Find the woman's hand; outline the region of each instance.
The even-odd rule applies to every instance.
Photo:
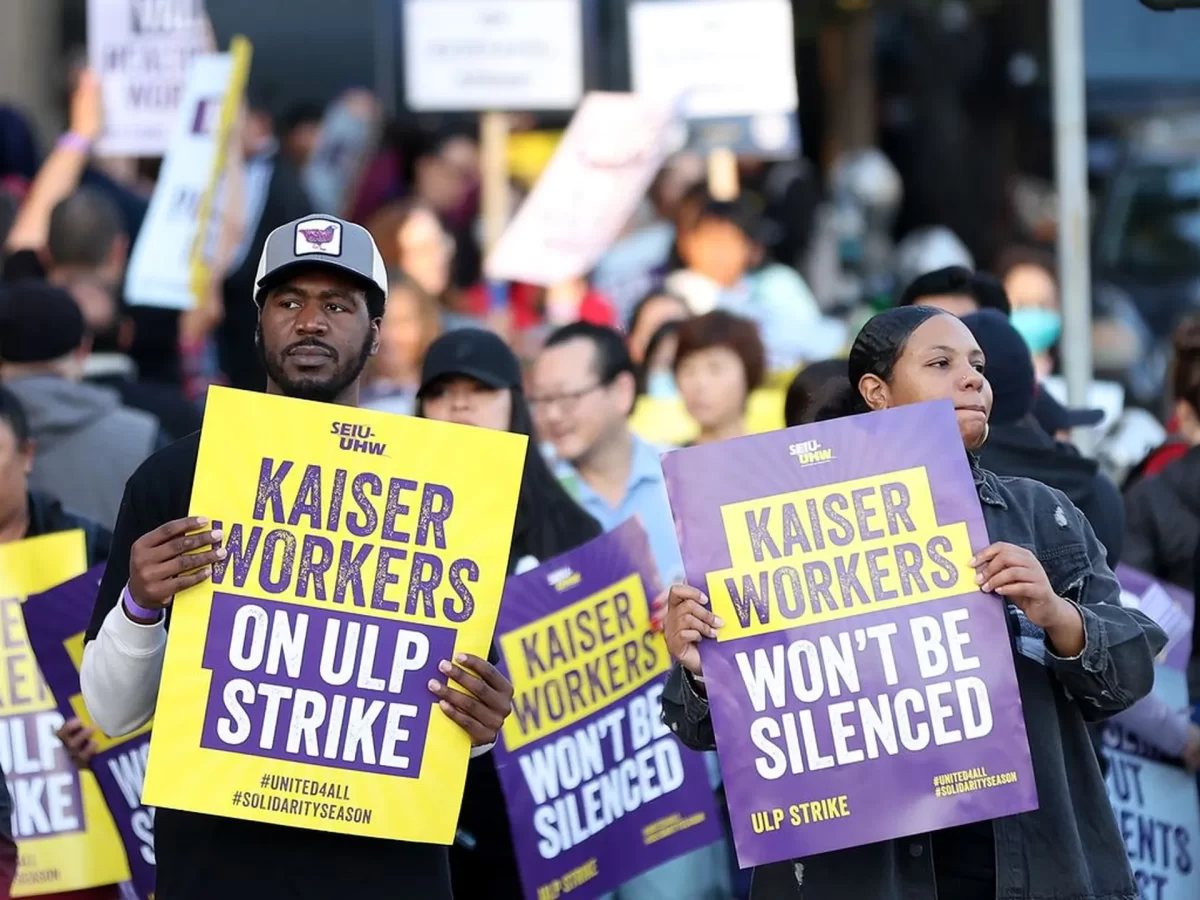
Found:
[[[1083,650],[1085,639],[1082,616],[1074,605],[1055,593],[1040,562],[1034,554],[1027,549],[1008,543],[998,542],[991,545],[974,557],[970,564],[977,571],[976,581],[982,591],[1000,594],[1022,610],[1031,622],[1044,630],[1058,652],[1066,657],[1074,656]]]
[[[715,639],[719,628],[725,624],[706,607],[707,599],[698,589],[685,585],[672,585],[667,597],[667,606],[663,630],[669,653],[689,671],[698,676],[702,671],[698,643],[703,638]]]

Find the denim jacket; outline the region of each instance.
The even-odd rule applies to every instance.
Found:
[[[1105,551],[1087,521],[1061,492],[1029,479],[997,477],[971,461],[989,538],[1029,548],[1038,557],[1055,592],[1079,605],[1085,624],[1086,645],[1077,658],[1056,655],[1042,632],[1009,604],[1010,634],[1039,799],[1038,810],[993,820],[997,900],[1138,900],[1138,893],[1086,725],[1125,709],[1152,690],[1155,658],[1167,640],[1161,629],[1142,613],[1120,606],[1118,583],[1105,561]],[[931,838],[927,833],[756,868],[751,900],[932,900],[936,897]],[[677,664],[670,674],[662,697],[663,719],[687,747],[707,751],[716,747],[707,700],[696,691],[692,681]]]

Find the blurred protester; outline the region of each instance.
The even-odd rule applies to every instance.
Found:
[[[827,359],[812,363],[804,368],[794,377],[787,390],[785,398],[784,419],[787,427],[793,427],[810,422],[812,414],[828,386],[847,374],[848,366],[846,359]]]
[[[643,365],[637,366],[638,392],[639,396],[644,395],[657,400],[670,400],[678,398],[679,393],[674,374],[674,362],[678,344],[678,335],[682,320],[664,322],[654,333],[647,344]]]
[[[997,475],[1029,478],[1062,491],[1085,516],[1106,551],[1106,562],[1114,569],[1121,558],[1125,534],[1124,510],[1120,493],[1115,484],[1099,470],[1096,462],[1081,455],[1075,448],[1043,430],[1033,415],[1035,395],[1039,393],[1033,361],[1028,347],[1015,327],[998,311],[990,309],[964,316],[963,320],[977,341],[986,359],[985,375],[994,392],[987,441],[979,451],[980,464]]]
[[[18,396],[28,413],[32,438],[37,446],[30,481],[34,488],[53,494],[67,506],[106,527],[112,527],[117,518],[124,481],[159,444],[159,423],[152,415],[123,406],[116,391],[83,382],[84,365],[91,345],[79,307],[66,291],[43,282],[25,281],[7,286],[0,295],[0,379]]]
[[[138,367],[132,355],[137,327],[123,300],[123,283],[130,244],[119,209],[109,196],[93,188],[79,188],[58,203],[51,214],[47,244],[50,281],[68,290],[81,309],[93,344],[84,365],[84,377],[87,382],[116,389],[124,405],[150,413],[160,422],[165,440],[174,440],[200,428],[201,414],[196,406],[188,402],[177,385],[156,379],[139,377]]]
[[[490,284],[478,283],[466,292],[465,311],[477,320],[489,319],[501,330],[510,333],[520,350],[536,343],[539,336],[546,330],[577,321],[608,327],[616,327],[616,313],[609,298],[597,291],[583,278],[577,278],[546,287],[520,283],[508,284],[504,305],[498,309],[494,305]]]
[[[320,138],[322,121],[324,110],[321,104],[313,101],[303,101],[288,108],[280,117],[279,130],[280,148],[284,157],[295,167],[302,170],[309,162]]]
[[[1011,311],[1010,303],[1001,283],[992,276],[960,266],[951,266],[918,275],[906,286],[897,303],[900,307],[912,305],[931,306],[960,317],[986,309],[995,309],[1007,317]]]
[[[1006,607],[1040,805],[1033,811],[809,857],[802,861],[803,887],[796,882],[801,869],[791,860],[755,868],[752,898],[836,897],[896,900],[906,897],[980,898],[1067,896],[1095,900],[1136,897],[1137,887],[1092,746],[1085,733],[1085,721],[1120,712],[1150,692],[1154,681],[1153,659],[1165,647],[1166,634],[1147,617],[1120,604],[1120,588],[1087,521],[1062,494],[1028,479],[1001,479],[972,462],[972,473],[991,543],[971,561],[981,580],[980,591],[999,593]],[[823,420],[937,399],[953,401],[963,445],[970,455],[987,441],[991,388],[982,373],[985,358],[967,327],[954,317],[936,309],[897,308],[873,316],[855,339],[849,358],[849,376],[815,416]],[[699,641],[716,638],[719,625],[700,589],[676,584],[666,603],[665,637],[676,664],[668,676],[662,697],[664,720],[684,744],[700,751],[715,747]]]
[[[681,202],[687,193],[705,179],[704,159],[695,153],[683,152],[671,156],[656,175],[648,191],[641,213],[633,216],[624,234],[616,240],[596,264],[592,280],[597,289],[611,297],[620,318],[625,318],[638,297],[643,297],[666,276],[676,235],[675,223],[679,215]]]
[[[30,489],[28,479],[34,465],[35,446],[24,409],[13,392],[0,385],[0,544],[65,531],[82,530],[85,541],[87,565],[91,567],[107,560],[112,535],[96,523],[66,511],[58,501],[49,495]],[[17,860],[11,829],[12,804],[5,780],[0,776],[0,897],[9,897]],[[76,765],[86,767],[97,748],[92,732],[77,717],[65,721],[57,733]],[[50,900],[115,900],[119,895],[116,885],[80,891],[43,895]]]
[[[187,516],[200,441],[198,433],[164,449],[147,460],[128,481],[109,559],[86,638],[80,680],[84,702],[100,730],[113,737],[128,734],[148,723],[155,712],[173,596],[209,577],[212,565],[226,554],[219,531],[203,530],[209,520]],[[158,896],[168,900],[258,900],[265,897],[323,900],[332,896],[380,897],[395,893],[401,876],[407,896],[444,900],[452,897],[446,849],[428,844],[373,839],[159,808],[154,822]],[[345,221],[334,222],[342,231],[342,254],[295,253],[295,236],[303,220],[276,228],[264,243],[256,291],[247,300],[258,309],[260,354],[271,393],[349,408],[358,404],[362,368],[376,349],[387,289],[381,258],[365,230]],[[446,705],[448,716],[469,736],[475,756],[490,749],[511,707],[512,685],[486,661],[468,655],[460,668],[448,666],[447,678],[463,687],[463,693],[436,679],[428,685],[431,694]]]
[[[441,327],[439,311],[433,300],[406,275],[391,276],[389,296],[384,316],[380,324],[380,342],[378,352],[365,369],[361,406],[402,415],[411,415],[415,412],[417,392],[420,386],[422,361],[430,344],[438,337]]]
[[[668,276],[663,287],[684,299],[692,313],[700,315],[718,308],[752,319],[758,324],[766,342],[770,370],[777,371],[787,369],[815,355],[825,356],[837,349],[843,339],[844,327],[823,318],[815,299],[797,272],[784,266],[774,265],[757,272],[753,270],[762,253],[753,236],[753,216],[744,200],[728,202],[714,199],[705,192],[695,192],[685,200],[679,219],[676,247],[682,268]]]
[[[650,340],[662,326],[668,322],[685,320],[690,314],[687,303],[682,299],[664,291],[652,291],[640,299],[634,306],[629,316],[626,332],[626,340],[630,356],[636,366],[642,366],[646,361],[646,354]]]
[[[999,476],[1028,478],[1062,491],[1085,516],[1105,550],[1110,569],[1120,562],[1124,541],[1125,514],[1118,487],[1100,470],[1094,460],[1081,456],[1074,446],[1047,433],[1034,416],[1034,394],[1045,394],[1037,388],[1033,357],[1022,335],[997,310],[985,310],[963,317],[987,359],[985,374],[994,392],[987,441],[978,453],[981,466]],[[1152,694],[1115,716],[1114,720],[1138,734],[1171,758],[1182,757],[1189,767],[1200,768],[1200,728],[1188,722],[1188,717]],[[1101,767],[1107,769],[1101,727],[1089,725]]]
[[[509,574],[526,571],[601,534],[601,526],[567,495],[538,451],[531,414],[523,392],[520,365],[510,348],[495,334],[479,329],[460,329],[441,336],[429,347],[421,373],[417,410],[418,416],[529,436],[508,567]],[[486,897],[490,900],[522,900],[523,895],[505,802],[491,755],[470,761],[459,821],[459,840],[450,850],[451,875],[455,897]]]
[[[465,301],[453,283],[452,267],[456,251],[456,239],[445,229],[437,216],[430,208],[419,203],[408,203],[404,215],[398,222],[391,241],[396,247],[398,268],[406,274],[412,283],[436,303],[444,330],[478,324],[466,311]]]
[[[974,270],[975,264],[970,251],[954,232],[943,226],[932,226],[910,230],[897,244],[893,254],[894,282],[899,289],[908,285],[922,275],[942,269],[953,267]]]
[[[1200,371],[1200,316],[1183,320],[1174,333],[1174,355],[1170,378],[1179,433],[1190,449],[1181,457],[1167,464],[1159,473],[1139,480],[1126,493],[1126,538],[1122,561],[1154,576],[1190,590],[1196,577],[1194,558],[1200,535]]]
[[[479,280],[482,267],[482,255],[475,237],[475,229],[478,211],[479,165],[479,147],[469,135],[459,132],[430,133],[418,130],[412,133],[405,152],[404,179],[410,197],[434,212],[455,241],[455,252],[452,264],[452,282],[459,286],[472,285]]]
[[[33,130],[24,114],[19,110],[6,104],[0,104],[0,189],[10,193],[17,202],[22,200],[39,167],[39,156],[37,143]]]
[[[664,586],[683,576],[683,566],[657,451],[630,431],[627,422],[636,397],[635,369],[620,334],[612,329],[580,321],[551,332],[532,369],[530,398],[539,434],[551,443],[557,456],[556,473],[572,497],[608,531],[635,515],[647,533],[660,581]],[[724,900],[729,894],[726,845],[721,841],[676,859],[625,884],[605,900],[649,900],[666,897],[686,897],[690,900]],[[709,774],[715,775],[714,759]]]
[[[1103,419],[1105,414],[1103,409],[1093,408],[1070,408],[1063,405],[1047,390],[1039,386],[1033,403],[1032,416],[1043,431],[1061,442],[1070,443],[1074,429],[1097,426]]]
[[[1058,285],[1053,255],[1035,250],[1033,248],[1010,248],[1000,256],[996,269],[1012,305],[1011,322],[1027,343],[1033,356],[1039,379],[1053,373],[1055,366],[1055,352],[1062,329]]]
[[[664,584],[683,574],[683,569],[656,450],[631,432],[626,424],[633,407],[636,391],[634,367],[618,331],[584,322],[562,327],[550,334],[530,373],[530,401],[539,435],[553,446],[556,458],[556,473],[574,499],[608,531],[637,514],[648,533],[657,568]]]
[[[281,153],[268,96],[254,91],[249,98],[248,112],[242,127],[242,151],[245,162],[241,188],[243,205],[242,240],[232,253],[223,287],[224,316],[215,333],[220,367],[232,387],[251,390],[263,390],[266,379],[255,343],[257,319],[254,303],[245,302],[256,295],[258,251],[271,231],[282,224],[302,218],[311,211],[311,205],[303,187],[299,170]]]
[[[746,406],[751,392],[761,386],[765,371],[765,352],[757,327],[753,322],[720,310],[686,320],[680,324],[673,366],[676,384],[688,412],[699,426],[699,433],[692,443],[703,444],[744,436],[746,432]]]

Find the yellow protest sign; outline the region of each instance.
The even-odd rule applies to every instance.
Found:
[[[521,436],[358,409],[217,388],[208,395],[190,511],[213,520],[228,553],[210,580],[175,597],[144,790],[145,804],[292,826],[392,839],[450,844],[456,829],[470,745],[469,737],[441,711],[426,682],[441,677],[436,666],[457,651],[487,656],[505,578],[527,440]]]
[[[87,567],[84,532],[75,530],[0,545],[0,655],[0,760],[13,800],[13,836],[19,851],[18,873],[13,886],[13,897],[51,894],[119,883],[130,878],[121,841],[92,773],[76,771],[55,733],[64,720],[41,676],[30,647],[20,607],[24,599],[83,573]]]
[[[688,413],[680,397],[656,398],[643,395],[637,401],[630,419],[630,429],[650,443],[665,447],[680,446],[693,440],[699,432],[698,425]],[[749,395],[746,413],[747,432],[751,434],[758,434],[783,428],[785,391],[773,388],[760,388]]]

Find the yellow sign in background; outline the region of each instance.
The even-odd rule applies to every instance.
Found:
[[[450,844],[455,834],[470,748],[469,736],[437,707],[437,697],[428,692],[431,713],[418,779],[201,747],[212,672],[201,666],[215,591],[310,609],[449,628],[456,632],[455,651],[487,657],[507,569],[513,522],[528,440],[523,436],[333,405],[214,387],[208,395],[190,512],[221,523],[228,541],[233,524],[290,531],[299,547],[308,536],[343,544],[401,547],[397,542],[380,540],[385,526],[416,535],[423,485],[444,485],[453,492],[453,508],[445,523],[445,548],[410,545],[411,550],[437,554],[449,570],[450,561],[467,557],[478,564],[478,577],[468,585],[475,601],[473,615],[460,624],[442,615],[442,596],[454,596],[447,582],[438,591],[437,619],[426,618],[419,603],[410,614],[405,605],[411,562],[394,559],[389,571],[399,579],[383,586],[383,598],[399,604],[399,612],[371,608],[372,578],[363,570],[366,605],[315,599],[312,583],[297,590],[297,578],[277,595],[259,589],[260,577],[280,579],[283,552],[274,553],[273,564],[261,567],[262,554],[255,554],[243,587],[235,586],[230,565],[220,586],[209,580],[175,597],[143,795],[146,805],[382,838]],[[309,812],[248,806],[244,797],[264,790],[272,777],[280,784],[325,784],[326,794],[299,798],[313,804],[345,803],[370,808],[370,821],[316,818]],[[263,458],[295,463],[280,489],[288,525],[275,524],[268,501],[264,518],[254,518]],[[350,485],[360,473],[373,473],[382,481],[382,494],[368,498],[380,513],[367,537],[355,535],[345,525],[349,511],[360,530],[365,521]],[[302,476],[308,466],[321,467],[319,529],[308,513],[296,514]],[[407,513],[389,522],[384,508],[391,478],[415,481],[415,491],[406,493]],[[330,516],[338,469],[344,471],[344,509]],[[337,690],[352,695],[353,684]]]
[[[57,708],[38,671],[17,603],[79,575],[86,571],[86,551],[83,531],[75,530],[0,545],[0,655],[0,694],[4,701],[0,711],[4,732],[0,739],[9,745],[0,751],[12,769],[5,773],[12,782],[22,779],[19,767],[40,766],[34,717]],[[77,778],[81,801],[81,830],[34,838],[15,835],[20,861],[12,896],[19,897],[58,893],[121,883],[130,877],[119,834],[92,774],[67,768]],[[44,785],[39,796],[49,803],[54,802],[46,792],[60,796],[67,792],[60,785]],[[10,713],[15,700],[31,700]],[[13,797],[15,806],[22,799],[19,789]],[[58,748],[55,754],[65,756],[65,749]],[[17,766],[18,753],[25,762]],[[57,775],[58,769],[43,774]],[[18,809],[18,823],[23,819]]]

